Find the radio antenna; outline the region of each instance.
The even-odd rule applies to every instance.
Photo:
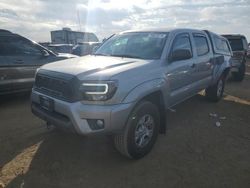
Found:
[[[78,9],[77,12],[77,17],[80,31],[82,31],[80,18],[79,11]]]

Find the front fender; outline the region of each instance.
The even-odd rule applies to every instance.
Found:
[[[124,103],[128,103],[138,101],[145,97],[146,96],[156,91],[160,91],[159,90],[163,91],[164,83],[165,83],[165,79],[161,78],[157,78],[157,79],[150,80],[142,83],[133,88],[123,100],[122,102]]]

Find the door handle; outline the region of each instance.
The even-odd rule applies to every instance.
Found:
[[[191,66],[191,68],[195,68],[196,66],[196,64],[194,62]]]
[[[18,59],[13,61],[15,62],[13,63],[18,64],[23,64],[24,63],[23,60]]]

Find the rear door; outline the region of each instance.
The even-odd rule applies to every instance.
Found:
[[[213,65],[211,59],[212,55],[212,47],[206,35],[202,33],[193,33],[192,35],[194,46],[194,51],[195,69],[193,73],[193,89],[197,91],[198,91],[203,88],[208,86],[212,79]]]

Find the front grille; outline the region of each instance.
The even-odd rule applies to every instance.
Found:
[[[47,77],[42,75],[38,75],[36,76],[36,80],[35,84],[38,89],[45,91],[47,93],[51,93],[49,94],[57,96],[59,97],[63,97],[68,95],[64,92],[68,92],[69,89],[68,86],[67,82],[53,78]]]
[[[72,102],[79,100],[78,79],[70,75],[71,76],[64,74],[66,75],[60,74],[59,77],[57,72],[56,77],[52,73],[48,74],[45,74],[37,73],[35,81],[34,89],[42,93],[65,101]]]

